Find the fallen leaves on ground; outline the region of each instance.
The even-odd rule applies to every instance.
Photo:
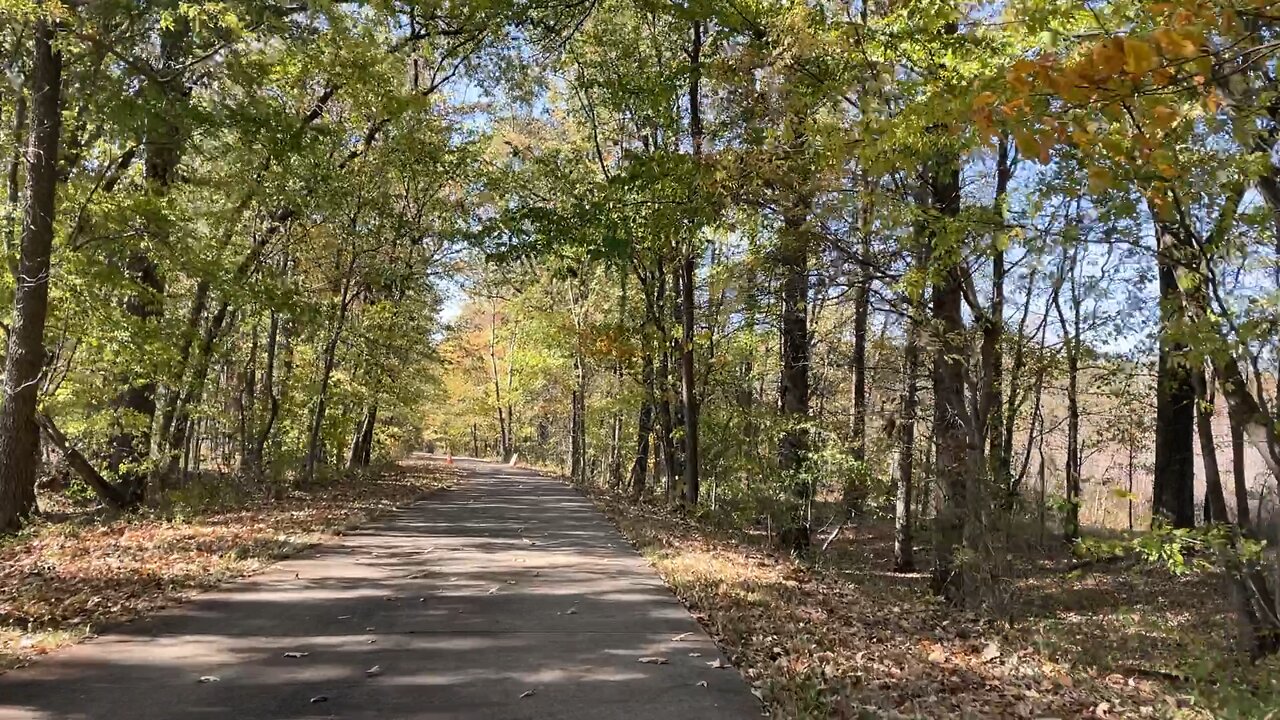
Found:
[[[447,485],[455,477],[449,469],[420,459],[400,464],[379,475],[338,479],[322,486],[289,492],[282,500],[265,500],[260,496],[236,506],[183,514],[150,510],[123,516],[82,516],[60,522],[38,521],[19,535],[0,544],[0,671],[22,664],[111,624],[138,617],[183,599],[187,595],[251,573],[377,515],[418,498],[429,491]]]
[[[1091,574],[1070,573],[1049,563],[1021,569],[1009,582],[1010,607],[998,613],[959,612],[931,597],[924,574],[891,574],[892,528],[856,528],[812,566],[772,553],[755,537],[715,532],[676,516],[598,496],[594,499],[653,564],[676,593],[722,645],[775,718],[1167,718],[1262,717],[1280,701],[1280,660],[1251,668],[1230,645],[1231,601],[1213,576],[1175,577],[1160,569],[1102,568]],[[1192,686],[1139,670],[1138,662],[1165,668],[1199,668],[1201,681]]]

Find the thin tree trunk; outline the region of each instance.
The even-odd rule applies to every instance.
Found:
[[[857,466],[854,474],[847,479],[842,490],[842,502],[846,515],[850,517],[861,511],[866,491],[864,485],[866,469],[866,402],[867,396],[866,381],[867,371],[866,364],[867,330],[869,311],[869,271],[866,258],[860,258],[854,301],[852,365],[851,417],[851,455]],[[871,231],[864,220],[862,246],[864,254],[869,250],[867,235]]]
[[[342,280],[342,288],[338,305],[338,313],[335,319],[333,331],[324,349],[319,388],[317,392],[316,405],[311,425],[303,475],[304,479],[309,482],[314,480],[316,467],[322,448],[323,425],[327,408],[328,390],[336,360],[336,354],[349,309],[354,270],[357,256],[353,251]]]
[[[577,352],[574,358],[574,373],[575,385],[571,395],[570,452],[570,476],[575,482],[584,483],[587,476],[585,429],[585,398],[586,386],[585,369],[581,353]]]
[[[659,435],[664,470],[665,494],[669,501],[674,499],[677,474],[677,460],[674,440],[675,436],[673,412],[671,398],[671,382],[670,378],[671,352],[670,343],[666,342],[667,333],[663,331],[666,321],[666,308],[667,290],[665,264],[659,259],[656,295],[656,326],[659,331],[661,350],[655,381],[659,399],[658,409]]]
[[[369,408],[361,440],[361,455],[359,459],[359,463],[360,467],[366,467],[370,466],[372,459],[372,452],[374,443],[376,426],[378,414],[378,404],[373,404]]]
[[[1064,250],[1059,283],[1070,282],[1073,322],[1070,326],[1062,306],[1060,290],[1051,295],[1063,334],[1063,344],[1067,367],[1067,440],[1065,470],[1066,476],[1066,504],[1063,522],[1063,537],[1068,544],[1080,539],[1079,514],[1081,491],[1080,413],[1079,401],[1080,327],[1079,299],[1076,290],[1076,268],[1077,254],[1073,248],[1068,257],[1068,251]]]
[[[279,409],[279,397],[275,388],[275,368],[280,329],[279,317],[276,312],[272,311],[266,340],[264,373],[261,386],[266,395],[268,408],[266,417],[249,445],[248,471],[250,475],[261,475],[265,452],[265,448],[272,431]]]
[[[49,272],[53,246],[58,152],[61,130],[62,55],[54,46],[57,34],[54,25],[41,14],[34,23],[34,57],[31,69],[31,118],[27,158],[26,199],[14,302],[5,361],[4,396],[0,403],[0,532],[17,531],[35,508],[35,479],[39,450],[39,430],[36,423],[39,378],[44,364],[43,335],[48,312]]]
[[[1236,508],[1236,524],[1242,528],[1250,528],[1250,503],[1245,464],[1245,444],[1243,430],[1232,418],[1229,422],[1231,438],[1233,483]]]
[[[799,555],[808,551],[811,541],[810,510],[813,488],[805,471],[809,442],[808,421],[810,397],[809,373],[810,359],[810,343],[808,321],[809,261],[810,241],[807,229],[809,198],[797,198],[794,205],[785,213],[777,264],[781,277],[781,360],[780,401],[783,425],[779,448],[779,466],[785,481],[790,485],[790,507],[786,524],[780,531],[779,539],[783,547]]]
[[[916,417],[918,409],[918,394],[920,315],[921,308],[914,308],[909,319],[903,354],[903,371],[904,381],[901,404],[901,412],[898,420],[896,441],[897,449],[895,496],[894,568],[898,572],[912,572],[915,566],[913,540],[913,473]]]
[[[1011,458],[1005,454],[1004,436],[1003,391],[1004,378],[1003,353],[1006,261],[1005,232],[1002,228],[996,231],[991,252],[992,290],[991,303],[984,317],[982,348],[983,393],[981,401],[982,422],[985,426],[989,469],[996,487],[1003,488],[1009,487]],[[998,150],[996,172],[995,208],[999,217],[1004,218],[1007,190],[1012,174],[1012,163],[1009,141],[1001,137]]]
[[[18,248],[20,244],[22,227],[19,208],[21,199],[20,174],[23,158],[22,148],[25,144],[26,126],[28,114],[25,88],[19,87],[15,101],[12,137],[13,148],[7,171],[7,221],[3,240],[6,262],[10,276],[16,278],[18,269]]]
[[[243,369],[243,381],[238,394],[239,426],[239,446],[240,450],[239,469],[240,474],[247,477],[251,473],[253,448],[255,437],[257,385],[258,339],[259,328],[256,323],[251,329],[249,356]]]
[[[1127,483],[1127,505],[1128,527],[1130,531],[1134,531],[1134,471],[1135,467],[1134,460],[1135,450],[1134,445],[1134,441],[1130,440],[1128,444]]]
[[[653,430],[653,419],[655,400],[655,376],[652,350],[646,349],[642,359],[642,380],[645,390],[645,396],[641,402],[637,420],[637,444],[636,454],[630,470],[630,494],[633,501],[637,501],[642,497],[645,490],[645,482],[648,471],[650,448],[650,440]]]
[[[684,455],[683,478],[685,507],[692,508],[697,505],[699,497],[700,461],[699,448],[699,407],[696,389],[695,364],[695,260],[692,249],[697,240],[691,237],[686,239],[686,246],[681,265],[681,318],[682,332],[681,355],[681,383],[684,412]],[[691,63],[689,93],[690,136],[695,162],[701,163],[703,148],[703,132],[700,108],[701,54],[703,41],[701,21],[695,20],[692,25]]]
[[[348,449],[346,467],[348,471],[353,471],[360,467],[360,463],[363,456],[362,442],[364,437],[365,427],[368,420],[368,410],[362,412],[353,430],[350,444]]]
[[[506,461],[511,451],[511,441],[508,423],[508,417],[504,414],[502,390],[496,350],[497,346],[497,315],[496,300],[490,297],[489,360],[493,381],[495,406],[500,437],[501,460]]]
[[[683,351],[682,332],[683,317],[682,310],[682,297],[683,271],[681,263],[675,263],[670,288],[670,311],[667,353],[670,370],[666,392],[671,399],[672,431],[669,451],[671,475],[668,484],[668,502],[675,504],[683,502],[684,491],[683,438],[685,423],[685,406],[681,387]]]
[[[1204,507],[1204,524],[1229,522],[1223,486],[1221,478],[1212,424],[1214,408],[1214,399],[1209,389],[1202,369],[1194,374],[1196,397],[1196,423],[1206,484]]]
[[[50,443],[61,452],[68,465],[95,493],[107,505],[116,509],[125,508],[128,504],[127,498],[101,475],[79,450],[74,447],[49,416],[37,410],[36,421]]]

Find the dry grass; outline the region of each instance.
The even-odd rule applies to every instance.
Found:
[[[388,510],[414,500],[452,481],[454,476],[443,466],[423,461],[406,461],[381,473],[341,478],[303,490],[294,490],[277,499],[247,498],[213,507],[190,508],[179,505],[122,516],[82,516],[57,522],[41,521],[0,545],[0,671],[18,666],[108,625],[145,615],[199,591],[251,573]]]
[[[1007,582],[1009,603],[1001,613],[959,613],[930,597],[924,576],[889,574],[891,539],[886,527],[856,528],[840,537],[818,564],[804,564],[770,553],[752,538],[713,532],[670,514],[597,496],[596,501],[647,556],[679,596],[723,644],[778,718],[930,717],[935,718],[1145,718],[1280,717],[1280,662],[1248,667],[1231,646],[1231,617],[1218,580],[1205,574],[1179,578],[1153,568],[1100,566],[1093,572],[1070,574],[1057,559],[1013,562],[1016,578]]]

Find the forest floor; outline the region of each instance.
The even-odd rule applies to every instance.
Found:
[[[201,492],[206,484],[197,483],[170,494],[163,506],[125,515],[78,510],[72,507],[45,507],[46,515],[18,535],[0,542],[0,672],[25,664],[33,658],[78,641],[110,625],[147,615],[200,591],[249,574],[435,490],[450,484],[455,476],[439,464],[416,459],[359,475],[348,475],[272,494],[258,483],[229,493],[227,479],[206,486],[220,488],[216,493]]]
[[[720,642],[779,718],[935,717],[940,718],[1280,718],[1280,662],[1276,658],[1251,667],[1234,645],[1230,598],[1220,579],[1205,573],[1176,576],[1160,568],[1101,564],[1073,572],[1070,556],[1015,558],[1008,580],[1001,582],[999,609],[960,614],[930,596],[925,574],[892,574],[892,528],[882,524],[848,528],[814,563],[801,563],[767,550],[762,537],[717,531],[666,511],[595,495],[598,504],[650,560],[673,589]]]

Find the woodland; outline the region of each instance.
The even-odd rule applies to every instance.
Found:
[[[524,463],[564,474],[608,513],[733,656],[775,717],[1274,717],[1280,696],[1280,9],[1268,0],[835,0],[378,0],[374,1],[0,0],[0,160],[5,165],[0,302],[5,340],[0,436],[0,668],[20,664],[90,631],[271,560],[292,541],[443,482],[393,465],[411,449]]]

